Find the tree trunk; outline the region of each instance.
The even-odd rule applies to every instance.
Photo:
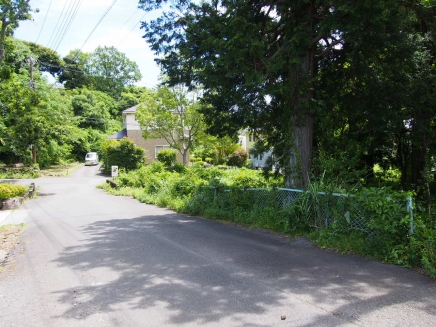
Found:
[[[294,144],[289,148],[290,156],[288,172],[286,176],[285,186],[290,188],[305,189],[308,187],[312,161],[313,139],[313,117],[310,113],[306,113],[304,117],[300,118],[293,118],[294,123],[293,128]]]
[[[313,114],[311,109],[311,105],[314,94],[313,89],[311,85],[313,80],[315,69],[315,57],[313,48],[308,48],[301,60],[301,65],[292,73],[291,80],[291,97],[292,109],[291,122],[293,139],[289,151],[290,158],[285,180],[285,187],[304,189],[308,187],[312,161],[313,143]],[[308,10],[312,16],[313,6],[309,4]]]
[[[4,43],[6,39],[6,30],[9,24],[7,23],[5,18],[6,16],[6,14],[4,14],[2,21],[1,29],[0,34],[0,65],[5,57],[5,45]]]
[[[184,166],[188,166],[189,161],[188,158],[188,150],[184,149],[183,148],[182,154],[183,160],[183,164]]]

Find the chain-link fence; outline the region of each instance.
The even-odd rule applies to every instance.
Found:
[[[202,186],[200,190],[204,203],[209,203],[219,207],[222,210],[232,211],[236,207],[249,210],[254,206],[261,209],[266,208],[273,209],[277,212],[292,208],[295,208],[288,212],[304,216],[310,226],[321,229],[332,227],[336,227],[341,229],[358,230],[366,233],[371,237],[374,232],[371,228],[371,214],[355,196],[346,194],[318,192],[311,192],[294,189],[280,188],[257,188],[235,189],[225,189],[217,187],[210,187]],[[410,233],[414,232],[413,219],[413,207],[412,198],[408,197],[401,205],[406,208],[411,218],[410,229]],[[289,220],[291,224],[294,217],[290,216]]]

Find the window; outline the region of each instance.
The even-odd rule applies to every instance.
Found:
[[[253,134],[249,133],[249,140],[251,143],[252,139],[252,135]]]
[[[161,146],[155,146],[155,158],[157,158],[157,154],[162,150],[170,148],[169,147],[169,145],[163,145]]]

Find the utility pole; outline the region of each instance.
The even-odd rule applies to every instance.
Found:
[[[30,80],[29,82],[31,87],[33,91],[35,91],[34,74],[33,76],[34,68],[34,64],[36,63],[36,59],[32,57],[29,58],[25,61],[30,64]],[[37,164],[37,160],[35,144],[32,144],[31,147],[34,164]]]
[[[36,63],[36,59],[32,57],[31,57],[27,59],[26,58],[26,62],[30,64],[30,79],[29,84],[30,82],[30,86],[34,92],[35,90],[34,77],[33,72],[34,74],[34,64]]]

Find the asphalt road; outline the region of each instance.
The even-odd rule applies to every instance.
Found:
[[[37,179],[38,198],[28,201],[6,219],[5,223],[27,222],[21,242],[16,248],[12,262],[0,275],[0,326],[40,327],[77,326],[298,326],[435,326],[436,308],[436,285],[433,280],[401,267],[387,265],[351,255],[343,255],[317,248],[304,239],[291,240],[259,230],[251,230],[175,213],[168,210],[140,203],[133,198],[110,196],[95,187],[106,179],[98,174],[98,167],[79,167],[71,177]],[[15,181],[28,186],[30,180]]]

